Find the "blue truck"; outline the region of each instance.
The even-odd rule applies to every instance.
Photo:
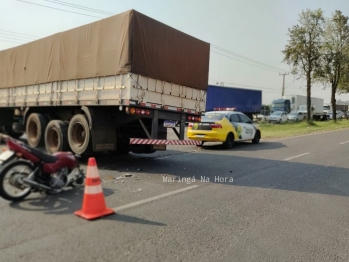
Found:
[[[213,85],[209,85],[207,90],[206,103],[206,112],[211,111],[218,110],[222,110],[226,108],[236,108],[236,110],[245,114],[251,118],[253,114],[259,114],[262,104],[262,91],[260,90],[245,89],[241,88],[220,86]]]

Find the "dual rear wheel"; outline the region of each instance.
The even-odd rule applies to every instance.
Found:
[[[32,113],[28,118],[26,126],[26,129],[28,144],[33,147],[41,147],[45,146],[47,152],[52,154],[56,152],[72,150],[75,154],[89,154],[92,150],[90,135],[90,130],[88,122],[84,114],[78,114],[73,117],[69,123],[59,120],[49,120],[44,114]]]

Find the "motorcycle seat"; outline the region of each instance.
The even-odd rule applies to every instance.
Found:
[[[46,163],[55,163],[58,159],[57,157],[46,153],[38,149],[28,146],[25,147],[34,155]]]

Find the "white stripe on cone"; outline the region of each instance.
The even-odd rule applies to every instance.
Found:
[[[87,173],[86,177],[89,178],[95,178],[99,177],[97,166],[88,166]]]
[[[90,186],[86,185],[85,188],[85,189],[84,193],[87,194],[98,194],[103,192],[102,189],[101,185]]]

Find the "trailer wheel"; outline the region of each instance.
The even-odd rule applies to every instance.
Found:
[[[46,128],[45,133],[45,142],[46,150],[47,152],[52,154],[59,151],[68,151],[69,149],[68,137],[67,136],[68,124],[60,120],[53,120],[51,121],[50,121]]]
[[[89,154],[91,151],[91,138],[89,126],[87,119],[84,115],[80,114],[76,114],[71,120],[68,127],[68,139],[69,145],[72,151],[77,154]]]
[[[44,146],[45,139],[44,138],[45,130],[48,123],[47,119],[44,115],[36,113],[32,113],[28,118],[27,120],[26,127],[26,131],[28,143],[30,146],[35,147]]]

